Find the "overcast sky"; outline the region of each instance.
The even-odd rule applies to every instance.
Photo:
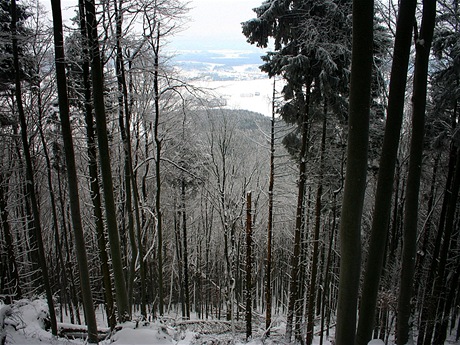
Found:
[[[251,50],[256,48],[247,43],[241,28],[241,23],[255,17],[256,13],[251,10],[261,5],[264,0],[190,0],[190,11],[187,16],[191,20],[185,25],[186,29],[171,39],[171,48],[179,50],[192,50],[231,49],[244,50],[249,49]],[[71,17],[75,16],[75,9],[78,2],[75,0],[61,0],[63,16],[66,21]],[[51,18],[51,11],[49,0],[41,0],[48,10]]]
[[[247,43],[241,28],[241,23],[255,17],[255,15],[251,8],[261,5],[262,0],[192,0],[190,4],[191,10],[188,15],[192,21],[187,24],[188,28],[171,40],[172,46],[177,49],[251,49],[251,45]]]

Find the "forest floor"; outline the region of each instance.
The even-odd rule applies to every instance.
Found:
[[[230,322],[217,320],[203,320],[199,319],[184,321],[174,315],[164,319],[151,322],[138,322],[134,321],[125,323],[117,327],[117,331],[112,333],[102,325],[106,324],[103,311],[98,310],[97,316],[100,329],[108,334],[100,341],[100,345],[140,345],[145,344],[162,345],[261,345],[288,344],[284,339],[284,333],[285,325],[284,320],[277,321],[271,332],[270,339],[264,336],[263,322],[259,327],[253,329],[253,336],[251,340],[245,341],[245,321]],[[66,334],[58,337],[53,337],[50,331],[45,330],[45,323],[43,319],[47,316],[47,305],[44,299],[20,300],[9,306],[5,306],[0,303],[0,344],[63,345],[77,345],[88,344],[83,334],[84,326],[74,325],[70,323],[57,323],[60,331],[66,330]],[[322,345],[332,345],[325,335]],[[315,336],[314,341],[315,345],[319,344],[319,336]],[[375,341],[372,345],[379,345],[384,343]],[[447,343],[460,345],[460,343],[451,342]],[[5,319],[2,330],[2,319]],[[8,315],[3,315],[8,310]]]

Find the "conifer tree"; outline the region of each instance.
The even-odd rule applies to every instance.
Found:
[[[333,105],[335,110],[343,109],[344,99],[347,92],[347,81],[346,69],[349,64],[350,50],[347,37],[350,31],[348,16],[350,9],[350,1],[339,1],[331,3],[326,1],[279,1],[267,0],[259,7],[254,9],[258,17],[243,23],[243,32],[251,43],[263,48],[268,46],[270,37],[274,38],[274,50],[262,57],[264,63],[260,68],[271,77],[281,75],[286,82],[282,92],[286,102],[280,109],[280,114],[286,122],[297,126],[296,132],[286,137],[283,142],[296,159],[299,169],[298,178],[297,207],[294,234],[294,246],[291,262],[290,288],[286,332],[286,340],[291,338],[294,316],[298,308],[299,290],[299,267],[301,240],[304,229],[304,204],[306,180],[308,146],[310,127],[313,120],[313,113],[327,103]],[[300,340],[300,334],[296,334],[296,339]]]

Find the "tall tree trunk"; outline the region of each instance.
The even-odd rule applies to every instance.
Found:
[[[88,166],[90,178],[90,190],[93,207],[93,213],[95,221],[98,250],[101,268],[104,290],[105,304],[108,324],[111,329],[114,329],[116,325],[116,320],[110,275],[109,260],[107,252],[105,234],[103,220],[103,215],[97,161],[97,149],[95,139],[92,100],[91,87],[90,82],[89,53],[87,45],[83,45],[83,53],[84,59],[82,65],[82,72],[84,92],[84,100],[87,148],[88,158]],[[81,35],[84,39],[88,39],[85,8],[83,2],[79,0],[79,11],[80,31]]]
[[[69,291],[68,291],[71,303],[69,304],[71,323],[75,323],[75,315],[76,313],[77,323],[81,325],[80,315],[78,305],[78,300],[76,294],[75,283],[75,279],[73,278],[72,265],[72,259],[71,259],[73,248],[69,245],[67,229],[67,220],[66,216],[64,195],[62,190],[62,186],[61,177],[60,166],[56,170],[57,174],[57,178],[59,199],[61,218],[61,229],[63,236],[65,252],[66,256],[65,261],[65,268],[69,278],[70,284]]]
[[[265,294],[266,310],[265,331],[267,336],[270,335],[272,307],[272,286],[271,282],[272,260],[273,214],[273,200],[274,178],[274,166],[275,144],[275,117],[276,111],[275,107],[276,85],[275,77],[273,83],[272,108],[271,126],[270,139],[270,166],[268,196],[268,211],[267,234],[267,254],[266,261]]]
[[[430,345],[434,327],[434,320],[436,311],[438,296],[434,293],[435,281],[439,267],[439,258],[442,241],[444,234],[448,208],[450,202],[453,180],[456,167],[457,146],[451,143],[448,165],[448,170],[444,190],[443,202],[440,213],[438,227],[432,255],[430,267],[428,273],[424,300],[421,315],[419,329],[419,333],[417,341],[417,345],[428,344]],[[455,110],[451,120],[452,129],[456,128],[457,115]]]
[[[93,89],[98,91],[93,93],[93,98],[97,132],[101,175],[104,194],[105,208],[111,255],[119,321],[124,323],[129,317],[129,309],[128,296],[124,276],[117,221],[116,220],[116,210],[113,189],[113,185],[110,154],[108,142],[106,115],[103,92],[104,88],[102,67],[98,41],[97,22],[94,0],[84,1],[87,16],[88,34],[91,47],[92,75],[92,81]]]
[[[320,170],[318,180],[318,185],[316,193],[315,218],[315,222],[313,244],[313,254],[311,268],[312,269],[309,288],[307,320],[307,329],[306,344],[311,345],[313,341],[314,324],[315,314],[316,283],[319,263],[319,250],[321,213],[321,201],[323,190],[324,162],[327,121],[327,105],[325,100],[323,119],[323,123],[321,143],[320,154]]]
[[[147,319],[146,302],[145,267],[142,243],[141,226],[139,206],[139,195],[136,178],[133,169],[133,164],[131,142],[131,136],[130,111],[124,61],[121,44],[122,36],[122,9],[123,1],[120,0],[119,9],[117,3],[118,0],[114,0],[115,15],[116,21],[116,66],[117,80],[119,95],[119,112],[121,133],[124,146],[126,172],[126,196],[127,202],[132,203],[134,207],[134,215],[130,204],[128,210],[129,223],[128,230],[130,234],[132,249],[132,269],[128,281],[132,282],[134,281],[136,262],[138,261],[140,270],[141,294],[141,314],[144,319]],[[133,286],[129,286],[129,295],[132,296],[132,292]],[[136,226],[136,234],[134,234],[134,221]],[[137,234],[137,245],[136,244],[136,236]]]
[[[370,241],[362,291],[362,296],[359,311],[359,318],[356,339],[356,345],[366,345],[371,338],[374,324],[378,290],[386,246],[381,244],[387,243],[387,237],[391,208],[392,193],[388,193],[393,187],[395,170],[405,99],[405,94],[413,24],[415,14],[416,0],[402,0],[399,6],[393,57],[387,115],[384,138],[380,160],[374,211],[372,223],[371,237]]]
[[[425,0],[423,4],[423,14],[420,34],[416,39],[416,55],[413,88],[412,134],[410,146],[410,155],[405,205],[402,265],[400,283],[400,289],[398,301],[397,328],[397,345],[403,345],[408,342],[410,330],[411,301],[413,294],[413,280],[415,267],[419,195],[420,182],[423,148],[427,83],[428,64],[436,14],[436,0]]]
[[[336,224],[336,203],[337,195],[340,190],[333,192],[332,215],[332,222],[330,232],[328,251],[326,264],[325,271],[324,286],[321,307],[321,315],[320,338],[320,345],[323,345],[324,329],[326,318],[326,299],[328,299],[328,304],[330,304],[329,290],[331,272],[330,271],[331,263],[332,265],[333,248],[335,240]],[[327,331],[328,334],[328,328]]]
[[[178,209],[177,202],[175,198],[174,203],[174,229],[176,245],[176,255],[178,262],[178,269],[179,291],[179,295],[181,306],[182,319],[186,319],[185,297],[184,293],[183,274],[183,263],[182,265],[183,257],[181,239],[180,232],[180,228],[179,219],[182,213]]]
[[[447,275],[453,275],[449,272],[446,272],[448,263],[449,250],[455,251],[457,237],[451,238],[454,231],[454,222],[457,209],[457,203],[460,186],[460,149],[456,148],[457,151],[454,177],[452,183],[451,193],[447,210],[443,241],[439,259],[439,268],[435,278],[432,296],[437,306],[438,313],[434,313],[436,322],[437,325],[441,322],[443,322],[443,314],[448,290],[446,286],[447,279]],[[439,333],[440,335],[439,326],[436,327],[438,331],[434,338],[434,344],[440,344]],[[431,344],[431,333],[427,333],[425,340],[425,345],[429,339]]]
[[[45,160],[47,168],[47,178],[50,200],[50,205],[52,216],[52,221],[54,232],[55,241],[58,263],[58,272],[60,266],[62,275],[61,279],[62,283],[62,294],[65,300],[68,290],[67,283],[68,285],[66,266],[62,250],[58,221],[57,208],[52,180],[52,166],[48,151],[47,145],[43,131],[43,126],[42,122],[43,116],[42,97],[40,89],[41,85],[38,82],[38,90],[39,94],[37,95],[38,99],[38,127],[42,143]],[[61,305],[66,302],[61,301]]]
[[[188,242],[186,217],[186,201],[185,203],[186,195],[186,185],[185,178],[182,177],[181,182],[181,202],[182,222],[182,226],[183,234],[182,238],[183,246],[183,266],[184,284],[185,306],[185,310],[186,318],[190,320],[190,296],[189,283],[188,260],[188,251],[187,242]]]
[[[340,252],[341,256],[339,289],[336,334],[336,345],[353,344],[355,339],[357,302],[360,275],[361,255],[361,240],[360,235],[364,196],[366,186],[368,141],[373,55],[373,0],[353,0],[353,31],[352,54],[351,81],[349,103],[349,126],[345,188],[344,192],[340,230]]]
[[[162,140],[159,135],[160,102],[159,79],[159,59],[160,37],[160,29],[158,26],[157,30],[157,34],[154,46],[154,102],[155,110],[154,133],[154,139],[156,146],[155,156],[156,188],[156,193],[155,208],[157,219],[158,249],[158,283],[159,305],[159,312],[160,316],[164,316],[164,301],[163,278],[163,253],[162,255],[163,245],[162,213],[161,204],[161,162]]]
[[[88,328],[88,343],[98,343],[96,319],[91,291],[90,279],[83,228],[81,217],[77,173],[70,120],[66,73],[65,68],[64,43],[60,0],[52,0],[53,23],[56,73],[62,136],[64,145],[67,171],[69,197],[73,231],[75,240],[76,253],[80,277],[80,284],[86,323]]]
[[[21,129],[21,136],[23,145],[24,155],[26,163],[26,173],[27,177],[26,190],[31,204],[33,219],[33,224],[37,245],[39,261],[42,275],[42,279],[45,289],[51,325],[52,334],[57,336],[57,324],[52,291],[49,279],[41,227],[39,205],[36,197],[34,173],[27,134],[27,125],[23,106],[20,74],[18,46],[17,19],[17,9],[15,0],[11,0],[11,27],[12,37],[13,59],[15,74],[15,91],[17,107]]]
[[[246,341],[249,341],[252,337],[252,258],[252,208],[252,193],[248,192],[246,196],[246,208],[247,206],[246,215],[246,309],[245,313],[246,329]]]
[[[292,332],[294,316],[296,312],[297,301],[299,297],[298,284],[299,286],[299,262],[301,247],[301,230],[303,227],[303,220],[304,203],[306,180],[306,154],[307,150],[308,112],[306,108],[302,115],[301,136],[301,145],[299,163],[299,176],[297,197],[296,216],[294,235],[294,246],[293,253],[291,257],[291,277],[289,291],[289,297],[286,327],[286,340],[290,341],[292,336]],[[307,97],[309,97],[309,90],[307,93]]]

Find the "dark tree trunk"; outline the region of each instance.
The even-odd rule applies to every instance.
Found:
[[[334,191],[334,194],[332,208],[332,221],[329,238],[328,252],[327,257],[325,269],[324,287],[323,292],[321,306],[321,315],[320,338],[320,345],[324,344],[323,343],[325,320],[326,322],[326,299],[330,299],[329,295],[330,291],[329,287],[330,283],[331,270],[330,268],[332,263],[333,249],[334,244],[335,240],[336,224],[336,202],[338,191]],[[330,301],[327,302],[330,304]],[[328,328],[327,334],[329,330]]]
[[[307,147],[308,111],[306,108],[302,118],[301,132],[302,134],[299,164],[299,175],[297,201],[295,226],[294,235],[294,246],[293,253],[291,257],[291,277],[289,291],[289,297],[286,327],[286,340],[290,341],[292,336],[292,332],[294,316],[296,312],[297,301],[299,297],[299,262],[301,247],[301,232],[303,220],[304,203],[306,180],[306,158]]]
[[[391,206],[392,193],[387,192],[393,187],[395,170],[405,99],[405,94],[413,24],[415,14],[416,0],[401,0],[397,23],[392,66],[386,125],[380,161],[370,243],[364,277],[361,302],[359,312],[359,319],[355,345],[366,345],[371,339],[374,324],[378,290],[386,246],[381,244],[387,243],[387,237]]]
[[[182,262],[183,258],[181,241],[179,220],[180,216],[180,211],[176,209],[178,208],[177,203],[177,200],[174,201],[175,210],[174,215],[174,228],[176,247],[176,255],[178,262],[178,270],[179,290],[179,294],[181,306],[182,319],[186,319],[185,297],[184,293],[183,274],[183,266]]]
[[[273,214],[273,200],[274,178],[274,166],[275,144],[275,116],[276,112],[275,105],[276,87],[275,89],[276,82],[274,77],[273,86],[271,127],[270,138],[270,166],[268,196],[268,212],[267,235],[267,252],[266,265],[265,290],[266,312],[265,327],[267,338],[270,334],[272,307],[272,286],[271,282],[272,260]]]
[[[246,215],[246,311],[245,315],[246,327],[246,341],[249,341],[252,337],[252,208],[252,193],[248,191],[246,198],[246,208],[247,206]]]
[[[419,37],[416,37],[416,55],[414,75],[413,90],[412,134],[410,146],[410,152],[405,205],[402,265],[398,303],[397,332],[397,345],[403,345],[408,342],[410,329],[411,300],[413,295],[413,282],[415,266],[419,197],[423,147],[427,85],[427,79],[428,67],[431,44],[435,22],[436,10],[436,0],[425,0],[423,6],[423,17]]]
[[[336,332],[336,345],[349,345],[355,342],[357,302],[360,276],[361,254],[361,220],[363,208],[364,194],[366,186],[370,104],[373,55],[373,12],[374,2],[370,0],[353,0],[353,33],[351,79],[349,103],[349,126],[345,188],[344,192],[340,230],[340,252],[341,256],[339,289]]]
[[[446,304],[449,300],[446,286],[447,279],[446,275],[451,275],[455,276],[455,273],[447,272],[448,259],[450,250],[455,252],[457,240],[457,238],[451,238],[454,231],[454,222],[457,209],[457,203],[460,186],[460,149],[457,148],[456,166],[455,173],[452,185],[450,198],[447,211],[445,228],[443,242],[440,254],[439,263],[439,268],[437,276],[434,283],[433,294],[438,302],[438,312],[435,318],[437,324],[444,322],[443,317],[449,318],[443,314]],[[434,340],[434,344],[437,345],[443,343],[443,339],[440,339],[440,331],[438,325]],[[451,303],[453,297],[450,297],[450,303]],[[426,344],[428,339],[424,339]],[[456,280],[458,281],[458,276]]]
[[[188,246],[187,248],[188,242],[186,217],[186,205],[185,201],[186,197],[186,191],[185,180],[186,179],[182,178],[181,183],[181,200],[182,222],[182,226],[183,258],[184,291],[185,299],[185,310],[186,318],[190,320],[190,298],[189,283],[188,260]]]
[[[158,284],[159,306],[159,312],[160,316],[164,316],[164,300],[163,277],[163,255],[162,251],[163,243],[163,224],[161,204],[161,162],[162,140],[159,135],[160,102],[159,79],[159,59],[160,37],[160,30],[158,26],[154,47],[154,93],[155,120],[154,123],[154,139],[156,147],[155,155],[156,191],[155,208],[157,219],[158,249]]]
[[[103,215],[97,161],[97,149],[95,139],[92,101],[90,80],[89,53],[87,46],[83,45],[83,54],[85,58],[82,63],[84,94],[85,119],[87,140],[88,164],[90,179],[90,190],[97,235],[98,252],[100,261],[104,290],[105,304],[108,324],[111,329],[114,329],[116,325],[116,319],[110,274],[109,259],[107,254],[106,241],[103,220]],[[85,10],[83,2],[79,0],[79,9],[80,31],[83,38],[87,40],[88,36],[85,14]]]
[[[451,144],[448,165],[448,170],[444,190],[443,202],[440,213],[438,227],[432,255],[430,267],[428,273],[424,299],[419,328],[419,335],[417,341],[418,345],[426,344],[430,345],[434,327],[434,321],[436,310],[438,297],[434,291],[435,285],[434,285],[439,267],[439,258],[441,247],[442,239],[444,235],[447,213],[451,196],[453,179],[456,167],[456,156],[457,148],[452,142]],[[455,128],[456,124],[456,112],[453,113],[452,120],[452,128]]]
[[[106,115],[103,92],[104,88],[102,67],[98,42],[97,21],[94,0],[89,0],[84,2],[87,17],[88,33],[91,49],[90,53],[92,64],[92,82],[93,90],[98,90],[98,92],[93,92],[93,98],[98,141],[100,166],[104,196],[108,235],[109,239],[115,287],[118,314],[120,322],[126,321],[129,317],[129,309],[128,296],[124,276],[117,221],[116,220],[116,210],[113,189],[113,185],[110,154],[108,142]]]
[[[74,234],[77,260],[80,277],[80,283],[86,322],[88,329],[88,343],[98,343],[96,319],[91,291],[90,278],[87,259],[86,248],[81,217],[77,173],[70,120],[65,66],[64,45],[60,0],[51,0],[53,16],[54,39],[56,74],[62,135],[64,146],[68,180],[68,186],[72,224]]]
[[[308,316],[307,327],[306,345],[311,345],[313,341],[314,324],[315,314],[316,281],[319,263],[319,249],[321,217],[323,185],[324,167],[324,160],[326,140],[327,118],[327,105],[325,100],[325,104],[324,107],[321,144],[320,153],[320,169],[316,194],[315,217],[315,223],[313,245],[312,270],[310,280],[307,318]]]

